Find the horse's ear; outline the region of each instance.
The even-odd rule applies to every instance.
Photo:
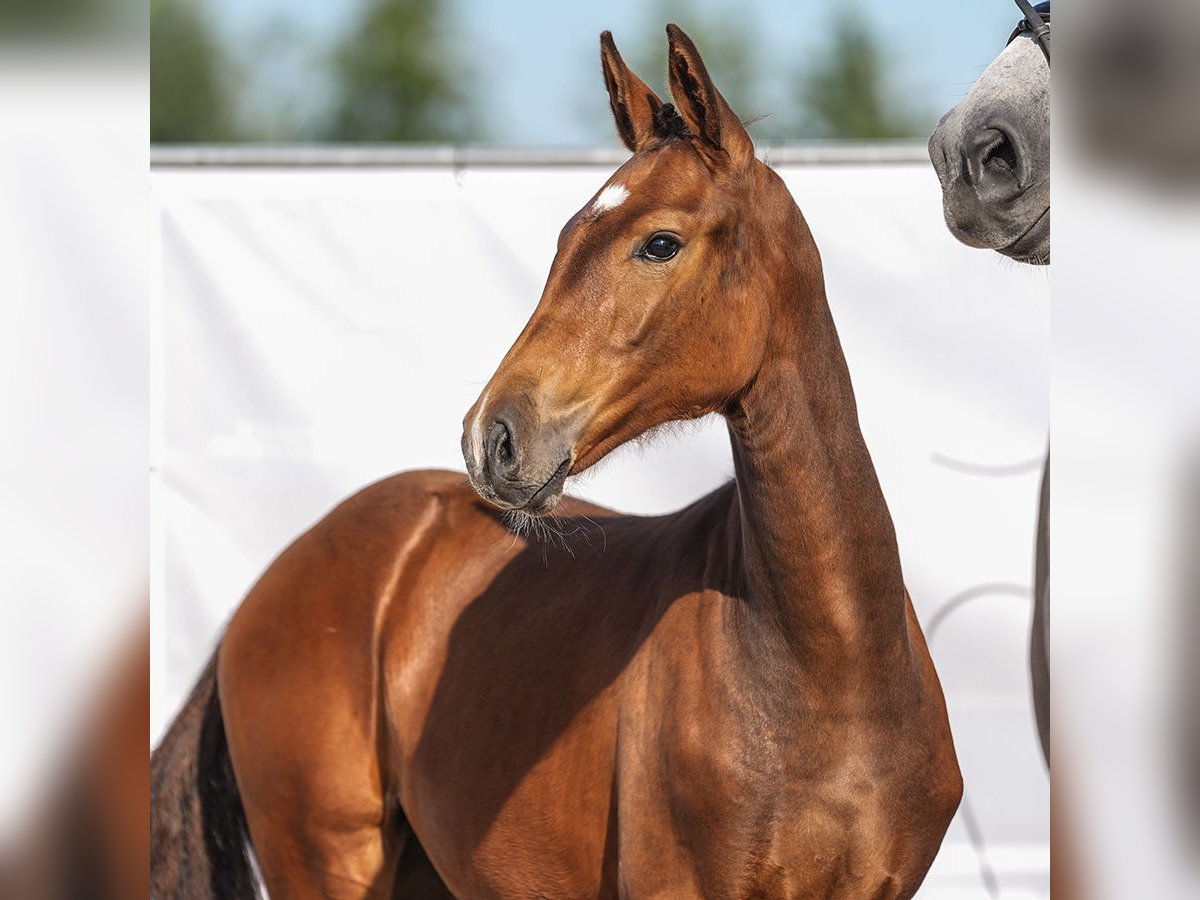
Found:
[[[754,157],[753,142],[741,122],[731,109],[712,81],[695,45],[683,30],[673,23],[667,25],[669,83],[673,99],[691,130],[697,137],[703,151],[709,154],[725,154],[732,163],[738,166],[748,166]]]
[[[642,149],[656,137],[656,116],[664,105],[658,97],[625,63],[618,51],[609,31],[603,31],[600,39],[603,74],[618,132],[622,140],[630,150],[636,152]]]

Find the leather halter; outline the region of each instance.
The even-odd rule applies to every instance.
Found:
[[[1048,63],[1050,59],[1050,0],[1033,5],[1027,0],[1014,0],[1024,16],[1009,38],[1007,43],[1011,44],[1017,37],[1024,33],[1031,33],[1039,43],[1042,48]]]

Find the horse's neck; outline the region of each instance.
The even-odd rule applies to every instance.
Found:
[[[759,374],[728,415],[737,478],[746,609],[810,664],[857,665],[906,647],[905,595],[893,525],[859,427],[852,387],[818,272],[811,288],[821,294],[798,302],[797,320],[777,330],[773,346]]]

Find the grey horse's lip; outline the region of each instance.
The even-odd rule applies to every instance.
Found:
[[[1041,235],[1034,237],[1034,233],[1050,214],[1049,205],[1022,234],[1008,245],[997,251],[1017,261],[1038,265],[1048,264],[1048,257],[1044,257],[1030,253],[1030,245],[1035,245],[1041,242]]]

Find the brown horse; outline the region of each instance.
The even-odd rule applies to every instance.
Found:
[[[859,429],[851,384],[826,299],[818,248],[784,183],[762,162],[683,31],[669,25],[669,80],[676,107],[662,102],[623,62],[607,32],[601,39],[603,70],[618,130],[634,155],[563,229],[544,293],[532,318],[465,419],[464,454],[470,475],[420,471],[389,478],[346,501],[276,559],[232,619],[217,655],[155,756],[152,877],[157,896],[238,895],[251,884],[239,836],[244,826],[273,897],[459,896],[470,897],[910,897],[921,883],[960,799],[961,782],[939,683],[905,589],[892,522]],[[728,419],[737,480],[674,515],[626,517],[562,496],[564,480],[656,425],[716,412]],[[542,516],[553,510],[564,541],[545,545],[513,534],[504,516]]]

